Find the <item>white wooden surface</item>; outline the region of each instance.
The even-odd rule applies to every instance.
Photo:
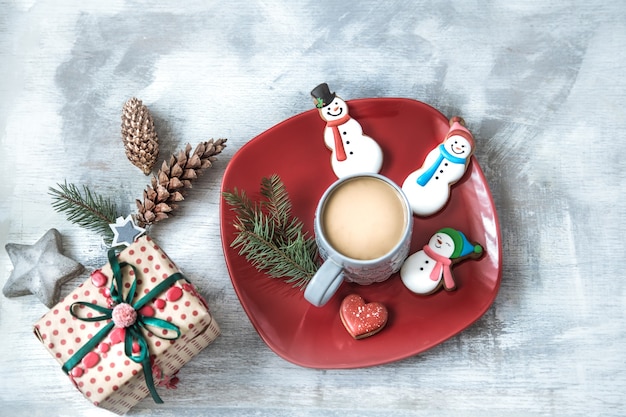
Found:
[[[119,135],[121,105],[132,95],[143,99],[155,117],[164,157],[187,143],[227,136],[228,147],[213,169],[198,180],[177,218],[163,223],[151,233],[208,298],[224,334],[180,373],[182,383],[177,391],[163,391],[163,406],[144,400],[128,414],[137,416],[450,415],[616,416],[626,414],[626,289],[623,270],[626,240],[623,161],[626,126],[626,6],[620,1],[480,1],[308,2],[253,1],[213,2],[198,1],[149,3],[118,0],[102,2],[25,0],[0,2],[0,243],[33,243],[53,226],[63,233],[65,252],[91,270],[106,262],[99,238],[73,225],[51,209],[47,188],[62,180],[89,185],[126,206],[139,196],[148,179],[126,160]],[[470,329],[424,354],[385,366],[347,371],[323,371],[300,368],[276,356],[260,339],[243,311],[228,278],[219,239],[218,201],[220,180],[231,156],[247,141],[273,125],[312,106],[308,91],[324,80],[345,98],[396,96],[427,102],[449,116],[460,113],[478,138],[477,157],[486,174],[501,220],[504,258],[502,288],[492,308]],[[32,296],[9,299],[0,296],[0,410],[2,415],[54,416],[111,415],[95,408],[78,393],[33,336],[30,327],[47,309]],[[0,285],[4,285],[13,267],[3,249],[0,253]],[[63,286],[64,294],[86,278],[85,274]]]

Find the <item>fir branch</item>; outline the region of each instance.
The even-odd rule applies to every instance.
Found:
[[[265,207],[266,207],[271,218],[279,229],[282,238],[283,236],[284,229],[288,222],[291,211],[291,203],[287,192],[278,175],[274,175],[269,178],[265,177],[261,179],[261,190],[260,194],[267,200],[260,203]]]
[[[117,218],[120,216],[114,203],[109,199],[90,190],[87,186],[83,185],[82,191],[75,185],[66,181],[64,184],[57,184],[58,189],[49,186],[49,193],[53,198],[52,206],[56,211],[65,213],[69,221],[80,226],[98,233],[108,241],[111,241],[113,237],[113,232],[109,226],[109,224],[115,223]]]
[[[239,192],[236,187],[232,192],[224,192],[223,196],[226,202],[232,207],[231,210],[236,213],[237,221],[242,223],[241,230],[245,230],[253,228],[254,222],[251,220],[255,218],[256,207],[249,199],[244,191]]]
[[[268,178],[263,178],[261,182],[261,195],[266,199],[254,204],[243,191],[223,192],[224,199],[231,207],[236,216],[233,225],[237,231],[237,235],[230,246],[239,250],[239,254],[245,257],[257,269],[266,272],[271,278],[280,278],[296,287],[304,288],[315,273],[318,267],[316,262],[317,254],[317,246],[314,239],[309,237],[302,231],[303,225],[301,221],[291,216],[291,202],[283,183],[276,174]]]

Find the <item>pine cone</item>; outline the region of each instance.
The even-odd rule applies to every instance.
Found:
[[[171,156],[169,161],[164,161],[156,176],[152,176],[151,185],[147,186],[143,193],[143,201],[136,200],[138,211],[136,219],[140,227],[144,227],[169,217],[171,212],[176,208],[176,203],[184,199],[183,192],[185,188],[191,188],[192,182],[203,170],[212,166],[212,162],[216,160],[215,156],[222,152],[225,147],[226,139],[218,139],[215,143],[212,139],[198,145],[194,151],[190,154],[192,147],[187,143],[185,150]]]
[[[153,119],[146,106],[142,104],[142,101],[133,97],[124,104],[123,109],[121,129],[126,155],[130,162],[142,170],[145,175],[149,175],[157,159],[159,151],[158,139],[154,124]]]

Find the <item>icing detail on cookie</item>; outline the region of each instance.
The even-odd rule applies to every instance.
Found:
[[[465,128],[463,120],[459,117],[453,117],[450,121],[450,128],[443,142],[429,152],[424,161],[423,166],[408,175],[403,183],[402,188],[410,202],[414,214],[421,216],[428,216],[436,213],[444,207],[450,197],[450,187],[463,177],[474,149],[474,141],[470,132]]]
[[[468,258],[477,258],[482,255],[483,249],[481,245],[470,242],[463,233],[451,228],[443,228],[436,232],[421,250],[409,256],[405,261],[400,271],[401,280],[408,289],[415,293],[425,295],[432,294],[442,287],[447,291],[455,290],[457,286],[451,271],[452,265]]]
[[[344,298],[340,307],[340,316],[343,324],[352,337],[359,339],[365,338],[374,335],[383,329],[387,322],[388,316],[388,312],[385,306],[378,302],[365,303],[364,299],[360,295],[352,294]]]
[[[377,173],[381,171],[383,160],[383,152],[377,142],[372,138],[364,134],[359,122],[350,117],[347,103],[330,90],[326,83],[322,83],[312,90],[311,94],[321,117],[326,123],[324,130],[324,141],[327,148],[331,150],[331,166],[335,174],[339,178],[358,173]]]

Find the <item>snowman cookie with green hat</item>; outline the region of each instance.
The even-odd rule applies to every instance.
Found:
[[[456,284],[451,271],[451,265],[466,259],[477,259],[483,255],[483,247],[479,244],[470,242],[462,232],[452,228],[442,228],[433,235],[423,249],[409,256],[405,261],[400,271],[401,280],[409,290],[417,294],[426,295],[434,293],[442,287],[448,291],[456,290]]]

